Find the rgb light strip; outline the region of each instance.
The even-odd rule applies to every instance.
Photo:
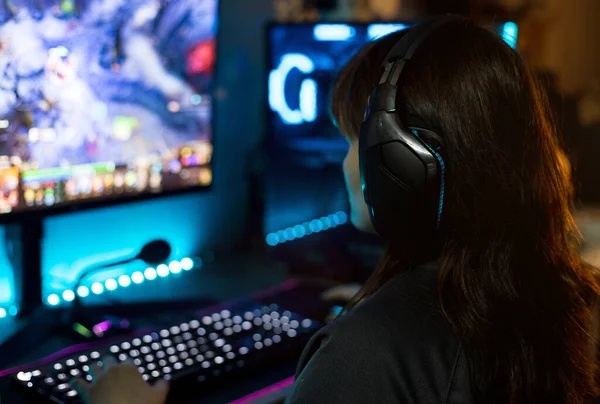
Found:
[[[273,246],[304,237],[312,234],[317,233],[337,227],[347,223],[348,217],[346,213],[342,211],[340,211],[317,219],[315,219],[271,233],[266,236],[266,242],[269,246]]]
[[[14,305],[12,305],[8,307],[0,307],[0,319],[2,319],[15,316],[18,314],[18,306]]]
[[[165,278],[172,274],[178,274],[184,271],[189,271],[200,264],[197,259],[196,263],[192,258],[187,257],[180,260],[176,260],[172,261],[168,264],[161,264],[154,268],[150,267],[143,271],[138,271],[134,272],[130,275],[124,274],[114,278],[107,279],[102,282],[96,282],[92,283],[91,287],[81,286],[76,290],[78,297],[85,298],[91,294],[96,295],[115,290],[120,287],[124,288],[128,287],[132,284],[140,284],[147,280],[150,281],[160,278]],[[54,293],[47,296],[46,301],[48,305],[53,306],[59,305],[63,302],[70,303],[75,299],[75,291],[67,289],[58,294]]]

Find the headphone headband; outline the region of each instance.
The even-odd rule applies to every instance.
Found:
[[[446,15],[441,17],[437,17],[426,21],[409,29],[406,33],[390,50],[384,59],[383,72],[378,84],[370,100],[371,104],[368,108],[372,111],[381,111],[394,112],[396,108],[397,85],[407,61],[411,60],[419,47],[431,34],[442,26],[448,23],[461,20],[460,17],[453,15]]]

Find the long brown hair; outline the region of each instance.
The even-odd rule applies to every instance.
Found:
[[[545,98],[519,54],[493,33],[465,20],[445,25],[428,38],[405,70],[400,80],[397,106],[400,117],[414,114],[445,138],[447,176],[441,253],[439,257],[438,294],[441,310],[465,349],[477,402],[519,404],[552,403],[587,404],[600,393],[595,379],[596,361],[588,348],[593,344],[591,310],[599,289],[591,271],[581,261],[574,242],[577,232],[571,212],[573,191],[563,154],[558,144]],[[331,112],[341,131],[349,137],[357,137],[367,99],[380,77],[383,58],[402,35],[400,31],[365,46],[341,71],[333,88]],[[392,244],[379,268],[375,271],[353,304],[372,294],[397,273],[411,268],[410,258],[399,247]]]

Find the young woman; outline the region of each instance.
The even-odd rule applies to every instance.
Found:
[[[396,228],[397,237],[390,238],[386,256],[345,315],[316,334],[303,354],[290,404],[329,403],[432,403],[589,404],[599,395],[596,373],[596,342],[592,311],[599,288],[592,269],[585,266],[576,250],[576,230],[571,213],[572,185],[548,112],[546,102],[520,56],[495,35],[466,20],[456,19],[439,26],[424,39],[399,76],[394,112],[398,121],[433,131],[444,140],[439,156],[444,165],[443,211],[440,197],[441,224],[433,241],[422,238],[420,233],[395,223],[392,217],[376,217],[377,227]],[[364,198],[359,167],[359,135],[369,97],[382,80],[382,68],[391,49],[415,28],[387,36],[364,47],[340,73],[333,91],[331,112],[350,145],[344,168],[354,226],[372,232],[372,215]],[[110,370],[96,368],[97,381],[90,385],[78,382],[78,388],[90,403],[164,403],[168,386],[148,387],[132,366],[109,366]],[[402,166],[401,161],[386,161],[388,165]],[[411,212],[398,212],[410,219]]]

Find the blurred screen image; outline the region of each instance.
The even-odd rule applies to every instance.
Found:
[[[217,0],[115,0],[7,1],[0,4],[0,159],[1,213],[70,204],[89,199],[102,200],[209,185],[212,179],[210,164],[212,153],[212,103],[211,94],[216,58]]]

